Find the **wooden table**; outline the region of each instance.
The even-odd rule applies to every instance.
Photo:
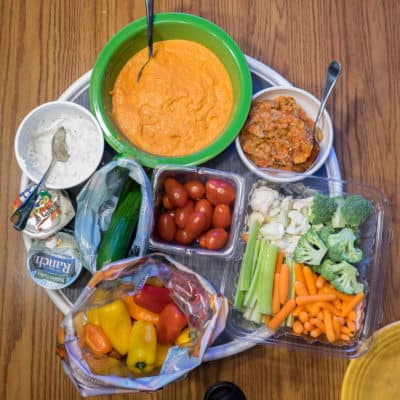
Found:
[[[177,11],[197,14],[218,24],[236,40],[244,52],[271,66],[296,85],[320,97],[325,77],[325,68],[332,59],[339,59],[343,65],[343,73],[328,105],[335,129],[335,147],[344,177],[378,186],[385,191],[393,206],[394,239],[387,251],[389,257],[382,267],[386,272],[383,308],[385,323],[400,319],[400,270],[396,261],[400,243],[397,233],[400,223],[398,217],[400,165],[396,155],[400,145],[400,103],[399,66],[400,8],[397,1],[347,0],[324,1],[318,0],[262,1],[233,0],[193,1],[165,0],[156,2],[155,11]],[[143,1],[113,0],[26,1],[20,0],[1,0],[0,5],[0,50],[1,57],[0,80],[0,149],[1,237],[0,260],[1,275],[0,338],[0,399],[79,399],[79,394],[64,373],[60,361],[55,354],[55,332],[62,319],[62,315],[43,291],[30,280],[25,270],[25,252],[21,235],[11,228],[8,219],[12,202],[19,189],[20,172],[13,151],[14,136],[18,125],[26,114],[37,105],[55,99],[74,81],[93,66],[99,52],[114,33],[131,21],[145,14]],[[278,399],[339,399],[342,381],[348,361],[328,357],[267,347],[258,347],[227,359],[204,364],[185,379],[153,394],[136,394],[114,397],[137,399],[202,399],[206,388],[217,380],[227,380],[236,382],[251,400]]]

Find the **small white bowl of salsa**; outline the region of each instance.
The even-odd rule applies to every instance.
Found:
[[[266,180],[274,182],[293,182],[302,180],[307,176],[313,175],[327,160],[333,144],[333,123],[325,109],[319,122],[316,140],[312,136],[312,131],[317,113],[321,102],[309,93],[301,89],[293,87],[271,87],[253,94],[252,105],[247,121],[235,141],[237,151],[242,161],[252,172]]]

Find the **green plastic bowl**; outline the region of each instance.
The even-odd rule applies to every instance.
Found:
[[[128,60],[135,54],[147,46],[147,31],[146,18],[141,18],[126,26],[115,35],[106,45],[100,54],[94,66],[90,83],[90,107],[102,127],[107,142],[117,152],[133,158],[143,165],[152,168],[159,164],[198,165],[214,157],[225,149],[236,137],[246,120],[251,105],[252,89],[250,72],[245,57],[236,43],[228,34],[214,24],[200,17],[188,14],[178,13],[161,13],[154,16],[154,30],[153,35],[154,41],[159,41],[173,39],[185,39],[200,43],[211,50],[221,61],[229,74],[233,88],[233,104],[230,119],[223,133],[209,146],[195,153],[179,157],[172,157],[158,156],[141,150],[134,146],[123,134],[114,123],[111,116],[112,106],[111,90],[120,71]]]

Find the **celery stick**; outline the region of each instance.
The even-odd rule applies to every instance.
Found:
[[[250,286],[250,279],[253,272],[253,268],[254,260],[256,260],[257,254],[256,252],[257,238],[260,226],[260,221],[255,221],[250,228],[249,238],[246,247],[240,269],[239,277],[236,290],[234,302],[234,307],[238,309],[243,309],[243,302],[246,292]]]
[[[255,253],[256,242],[258,234],[260,227],[260,221],[255,220],[251,227],[250,226],[249,235],[245,251],[243,256],[238,286],[240,291],[246,291],[250,288],[250,284],[253,260]]]
[[[262,263],[265,258],[267,248],[261,244],[265,241],[260,240],[259,251],[257,259],[249,290],[247,292],[244,299],[244,305],[247,307],[254,307],[257,299],[257,285],[260,268]]]
[[[278,247],[271,244],[268,240],[263,240],[260,251],[263,255],[263,259],[260,265],[260,269],[258,273],[257,281],[257,297],[259,309],[261,313],[266,314],[272,314],[272,293],[274,276],[276,261],[278,253]]]
[[[256,269],[256,265],[258,258],[260,248],[261,240],[257,239],[256,242],[255,248],[254,255],[252,262],[251,277],[252,277]]]
[[[294,286],[295,280],[295,275],[294,262],[292,258],[287,257],[285,261],[288,266],[290,270],[289,285],[289,299],[291,299],[295,298]],[[290,313],[286,320],[286,326],[288,327],[292,327],[294,318],[292,313]]]
[[[250,315],[250,319],[252,322],[259,323],[262,321],[263,316],[259,310],[257,302],[253,309]]]

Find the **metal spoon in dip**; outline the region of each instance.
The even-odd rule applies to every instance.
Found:
[[[53,136],[51,145],[52,153],[52,158],[49,166],[43,176],[34,188],[30,195],[26,199],[14,212],[11,216],[10,220],[15,229],[22,231],[26,226],[28,220],[34,206],[38,194],[45,185],[47,179],[54,166],[58,162],[67,162],[70,156],[67,149],[66,140],[66,132],[64,127],[60,127]]]
[[[337,61],[332,61],[328,66],[324,90],[317,115],[315,120],[314,125],[312,132],[312,136],[317,144],[318,142],[317,133],[317,129],[319,121],[324,110],[326,103],[331,92],[336,83],[336,82],[340,75],[342,68],[341,64]]]
[[[139,83],[139,81],[143,72],[143,71],[146,66],[150,61],[153,55],[153,0],[145,0],[146,8],[147,25],[148,41],[148,57],[147,61],[143,64],[138,73],[137,78],[137,83]]]

